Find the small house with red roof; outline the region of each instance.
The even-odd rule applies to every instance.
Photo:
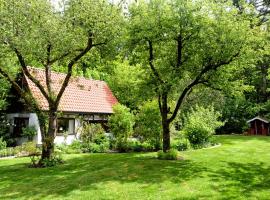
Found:
[[[82,77],[72,77],[60,101],[59,108],[61,115],[58,119],[58,128],[55,143],[59,144],[65,142],[69,144],[78,136],[82,121],[93,123],[100,123],[106,127],[106,123],[108,120],[109,115],[113,114],[113,106],[118,102],[117,100],[108,86],[105,81],[87,79]],[[17,144],[21,144],[27,140],[27,138],[22,137],[22,128],[29,126],[33,127],[37,130],[37,134],[33,139],[39,144],[41,144],[41,135],[37,115],[28,111],[26,106],[23,106],[18,97],[11,105],[13,106],[9,108],[9,113],[7,117],[11,126],[10,132],[13,137],[16,138]],[[30,91],[43,111],[48,111],[48,104],[46,100],[34,83],[23,75],[20,80],[21,84]],[[66,75],[62,73],[52,72],[51,75],[52,88],[55,92],[59,91],[64,79]],[[44,86],[46,85],[45,80],[45,70],[34,68],[29,68],[30,73]]]

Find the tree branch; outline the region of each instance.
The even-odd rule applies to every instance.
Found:
[[[93,46],[92,33],[89,33],[87,45],[83,51],[82,51],[72,59],[71,60],[68,65],[68,71],[63,83],[59,92],[56,98],[55,104],[56,102],[56,108],[58,107],[60,100],[64,92],[66,87],[68,86],[69,80],[72,74],[72,69],[74,64],[88,52],[90,51]]]
[[[154,58],[153,51],[153,46],[152,41],[148,40],[149,50],[149,63],[150,67],[153,72],[153,73],[156,77],[161,83],[165,83],[161,78],[161,77],[157,70],[154,66],[153,62]]]
[[[238,52],[231,56],[230,59],[213,64],[211,64],[211,62],[206,65],[201,71],[190,84],[186,86],[181,94],[178,99],[177,102],[176,106],[172,115],[168,120],[170,122],[172,122],[175,118],[185,98],[191,89],[195,86],[199,84],[205,83],[208,80],[201,80],[202,77],[208,72],[212,70],[216,70],[220,67],[231,63],[234,59],[240,55],[241,47]]]
[[[49,64],[51,65],[58,61],[63,59],[71,54],[71,52],[67,52],[58,57],[51,60],[50,60]],[[81,51],[83,50],[78,50]]]
[[[47,86],[49,96],[51,96],[51,74],[50,59],[51,49],[52,45],[49,43],[47,47],[47,59],[45,67],[46,84]]]
[[[15,80],[13,80],[11,76],[7,73],[0,67],[0,74],[2,74],[4,78],[6,78],[12,85],[21,97],[22,95],[23,97],[24,92],[23,90],[18,84]]]
[[[36,111],[40,111],[40,109],[37,103],[34,99],[31,92],[25,92],[13,78],[6,72],[0,67],[0,73],[14,88],[17,92],[19,96],[23,98],[27,104],[27,106]]]
[[[49,101],[49,97],[44,88],[41,84],[40,81],[33,77],[30,73],[27,67],[24,59],[22,55],[17,48],[13,48],[13,49],[16,54],[22,68],[24,75],[28,77],[39,89],[45,98]]]

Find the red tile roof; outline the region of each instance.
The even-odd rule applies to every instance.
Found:
[[[113,113],[112,106],[118,102],[108,86],[104,81],[92,80],[80,77],[71,77],[68,85],[60,101],[59,107],[59,111],[69,112],[84,113]],[[26,77],[27,82],[30,90],[31,90],[33,95],[43,110],[48,110],[48,104],[46,100],[39,90],[31,80]],[[53,72],[51,74],[52,84],[52,88],[57,95],[59,91],[66,74]],[[45,70],[29,67],[28,68],[31,74],[40,81],[42,85],[46,88],[45,77]]]

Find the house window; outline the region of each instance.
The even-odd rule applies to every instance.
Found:
[[[21,137],[22,133],[22,129],[28,126],[29,122],[29,118],[14,118],[13,136],[16,137]]]
[[[70,135],[75,133],[75,121],[74,119],[66,118],[59,118],[58,120],[58,124],[57,135],[61,136],[65,133],[71,134]]]

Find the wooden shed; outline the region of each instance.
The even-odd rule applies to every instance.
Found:
[[[249,127],[248,134],[251,135],[269,135],[269,120],[266,119],[262,117],[258,116],[252,119],[247,121],[248,124],[249,122]]]

